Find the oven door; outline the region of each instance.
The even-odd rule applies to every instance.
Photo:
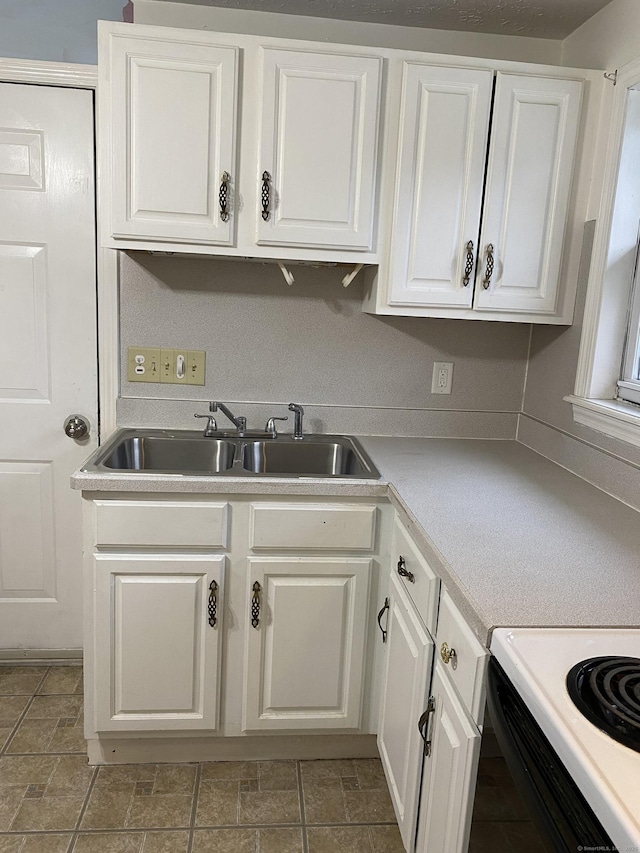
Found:
[[[493,656],[489,662],[488,692],[487,700],[497,739],[514,780],[534,819],[549,851],[572,853],[582,849],[615,849],[610,839],[520,696]]]

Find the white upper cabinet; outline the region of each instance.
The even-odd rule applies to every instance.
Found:
[[[235,174],[237,85],[239,48],[201,42],[196,32],[191,39],[177,42],[159,29],[157,36],[136,37],[136,28],[130,28],[101,40],[103,49],[109,52],[108,102],[102,106],[109,116],[110,156],[102,160],[102,186],[111,190],[111,235],[120,239],[197,243],[229,246],[233,243],[234,221],[222,207],[220,194],[230,193]],[[105,71],[102,53],[101,72]]]
[[[376,262],[375,221],[382,58],[359,49],[279,39],[101,22],[99,29],[100,218],[103,246],[284,259]]]
[[[478,308],[494,311],[517,311],[554,314],[555,309],[579,120],[582,84],[578,81],[498,74],[487,173],[485,206],[480,244],[480,268],[473,302]]]
[[[396,188],[394,225],[390,269],[390,304],[471,306],[473,298],[473,276],[479,227],[493,79],[491,71],[443,68],[405,62],[401,112],[398,174]]]
[[[311,246],[368,251],[372,246],[381,63],[380,57],[294,51],[267,47],[262,49],[262,116],[258,162],[261,202],[257,228],[258,240],[260,244]]]
[[[392,214],[384,225],[386,244],[379,270],[371,274],[363,308],[371,313],[570,324],[572,318],[583,227],[588,196],[589,152],[594,142],[590,131],[579,137],[584,85],[583,72],[568,72],[565,79],[535,71],[535,66],[522,73],[515,63],[509,64],[516,73],[485,68],[459,68],[404,61],[394,83],[401,94],[395,173],[385,183],[384,199],[393,197]],[[385,150],[387,159],[395,152],[393,135],[389,132]]]

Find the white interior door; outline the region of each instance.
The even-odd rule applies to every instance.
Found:
[[[50,649],[77,648],[82,646],[81,495],[69,488],[69,476],[97,445],[96,327],[93,100],[91,91],[6,83],[0,85],[0,648]],[[67,416],[78,413],[90,424],[90,438],[80,441],[67,437],[62,427]]]

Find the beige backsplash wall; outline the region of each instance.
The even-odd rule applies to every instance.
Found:
[[[194,428],[193,412],[207,410],[203,402],[214,399],[232,402],[254,427],[262,427],[268,415],[288,414],[285,405],[292,400],[305,406],[308,430],[368,434],[480,436],[513,439],[521,405],[530,327],[522,324],[407,318],[372,317],[361,312],[362,282],[356,279],[346,291],[341,284],[344,268],[292,266],[296,282],[288,288],[275,264],[156,256],[140,253],[122,254],[121,289],[122,396],[118,406],[118,423]],[[206,386],[202,387],[129,383],[124,372],[128,345],[182,347],[207,350]],[[454,361],[453,394],[448,396],[430,394],[433,361]]]

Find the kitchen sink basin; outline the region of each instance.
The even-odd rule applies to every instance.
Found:
[[[232,468],[235,452],[235,443],[227,440],[192,437],[184,438],[148,436],[123,437],[101,460],[100,464],[107,469],[121,471],[180,473],[196,473],[213,474]]]
[[[290,476],[345,476],[366,477],[371,475],[371,469],[349,439],[333,440],[321,442],[306,438],[300,441],[252,441],[245,444],[242,451],[243,467],[256,474],[268,474]]]
[[[87,460],[81,471],[95,473],[134,473],[239,477],[344,478],[379,479],[379,473],[356,441],[348,436],[318,435],[305,435],[302,440],[295,440],[291,435],[281,435],[276,438],[257,432],[239,434],[219,432],[217,437],[204,437],[200,431],[139,430],[127,429],[119,431]]]

